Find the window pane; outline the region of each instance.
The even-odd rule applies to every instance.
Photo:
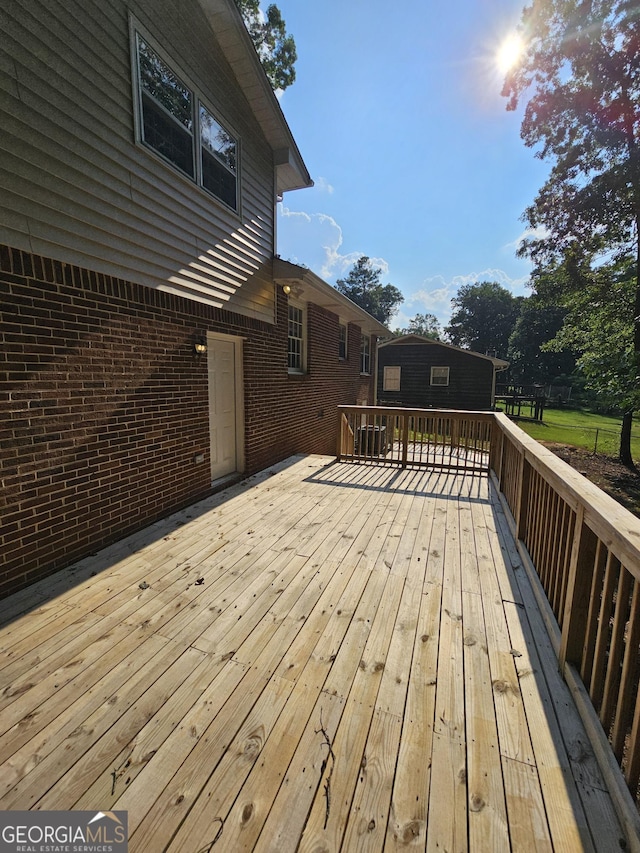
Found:
[[[192,131],[193,119],[193,95],[189,90],[163,61],[140,37],[138,43],[139,71],[141,89],[143,138],[146,143],[191,177],[194,175]]]
[[[448,386],[449,382],[449,366],[438,367],[434,366],[431,369],[431,385],[437,385]]]
[[[203,147],[202,152],[202,182],[203,186],[221,200],[231,207],[236,209],[237,205],[236,186],[236,177],[222,166],[222,164]]]
[[[347,355],[347,329],[345,325],[340,324],[339,329],[339,359],[346,359]]]
[[[236,180],[237,170],[237,149],[236,140],[224,129],[204,106],[200,105],[200,128],[202,159],[202,180],[203,186],[235,210],[237,206]]]
[[[232,173],[236,174],[236,140],[222,127],[205,107],[200,104],[200,122],[201,140],[203,147],[218,158]]]
[[[303,310],[293,305],[289,305],[288,310],[288,368],[295,370],[303,370],[303,361],[304,345],[303,341],[304,325],[304,317]]]
[[[370,341],[369,337],[363,335],[361,338],[361,373],[368,374],[370,371]]]

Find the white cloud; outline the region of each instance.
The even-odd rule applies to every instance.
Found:
[[[505,271],[498,268],[490,268],[479,272],[457,275],[447,278],[441,275],[426,277],[419,288],[410,292],[405,292],[405,300],[402,304],[398,313],[394,318],[394,327],[404,328],[417,313],[430,313],[435,315],[443,327],[449,323],[451,315],[451,301],[462,286],[484,281],[495,281],[515,295],[525,295],[525,288],[529,277],[511,278]]]
[[[333,194],[335,188],[330,184],[326,178],[320,176],[314,179],[314,188],[318,190],[329,194]]]
[[[503,248],[504,250],[512,252],[517,252],[524,240],[529,238],[540,239],[544,239],[549,236],[549,231],[543,226],[539,226],[536,228],[527,228],[513,241],[506,244]]]
[[[360,257],[368,254],[366,250],[345,252],[343,230],[335,219],[327,214],[291,210],[281,203],[278,207],[278,253],[285,259],[307,266],[327,282],[334,283],[339,278],[345,276]],[[491,268],[446,277],[439,274],[424,277],[419,285],[411,289],[398,280],[387,259],[371,256],[371,263],[382,271],[383,283],[390,281],[403,292],[404,301],[391,321],[392,328],[402,328],[408,326],[409,320],[419,313],[430,313],[435,315],[443,327],[449,323],[451,314],[451,301],[462,286],[484,281],[495,281],[515,295],[526,295],[526,285],[529,279],[528,275],[514,278],[501,268]],[[420,272],[413,278],[419,280]],[[418,258],[416,265],[423,262]]]
[[[281,203],[278,207],[278,255],[293,262],[306,265],[324,280],[332,282],[346,274],[361,256],[366,255],[367,251],[355,251],[343,253],[343,233],[341,227],[331,215],[320,213],[309,213],[291,210]],[[371,263],[382,270],[382,275],[388,275],[389,265],[385,259],[371,257]]]

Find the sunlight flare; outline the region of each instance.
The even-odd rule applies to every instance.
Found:
[[[514,67],[520,59],[524,51],[524,43],[520,35],[513,33],[502,42],[496,57],[498,67],[501,73],[506,73]]]

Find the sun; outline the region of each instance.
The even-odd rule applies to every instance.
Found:
[[[524,42],[518,34],[514,33],[505,38],[496,54],[496,60],[498,68],[501,73],[505,74],[517,64],[524,51]]]

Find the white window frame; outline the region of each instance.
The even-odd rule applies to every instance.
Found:
[[[307,314],[305,305],[289,300],[287,313],[288,331],[288,373],[293,374],[302,374],[306,372],[307,338]]]
[[[383,371],[383,391],[400,391],[401,375],[401,366],[384,366]]]
[[[450,371],[449,366],[432,366],[430,369],[430,385],[433,386],[445,387],[449,385]]]
[[[371,369],[371,337],[361,333],[360,360],[361,367],[360,371],[361,375],[370,375]]]
[[[239,136],[211,105],[171,56],[167,55],[145,28],[134,17],[130,17],[132,82],[133,86],[135,139],[138,144],[187,180],[195,184],[211,198],[237,215],[241,215],[240,192],[240,143]],[[155,54],[190,95],[191,116],[189,126],[184,125],[171,111],[167,109],[149,92],[144,93],[160,113],[166,113],[167,117],[191,136],[192,167],[190,171],[184,169],[145,138],[145,125],[143,99],[144,89],[141,78],[139,59],[139,47],[141,40]],[[233,144],[233,154],[226,159],[205,142],[201,124],[201,110],[205,111]],[[207,155],[222,174],[234,178],[233,202],[204,184],[206,177],[202,164]]]
[[[346,360],[348,356],[348,328],[346,323],[339,322],[339,350],[338,354],[340,360]]]

